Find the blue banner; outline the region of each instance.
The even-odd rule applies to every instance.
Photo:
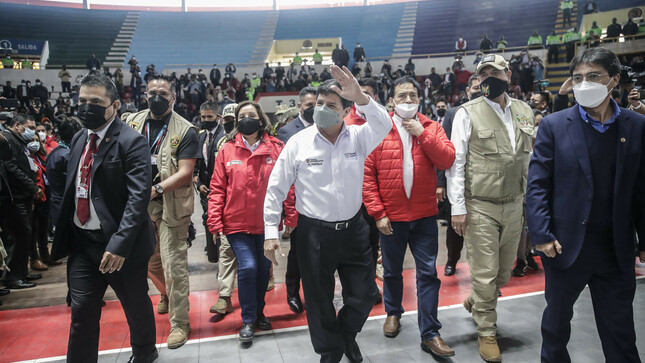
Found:
[[[0,54],[8,53],[20,55],[41,55],[43,51],[45,45],[45,41],[31,40],[0,39]]]

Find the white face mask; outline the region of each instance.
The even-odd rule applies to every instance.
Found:
[[[607,87],[611,82],[611,79],[606,85],[601,83],[592,82],[584,81],[574,86],[573,89],[576,101],[583,107],[592,108],[596,107],[602,103],[608,95],[609,91]]]
[[[419,106],[418,104],[409,104],[404,103],[400,104],[396,104],[395,107],[395,113],[404,119],[411,119],[415,117]]]
[[[46,136],[47,136],[46,132],[38,132],[39,139],[43,142],[46,140]]]

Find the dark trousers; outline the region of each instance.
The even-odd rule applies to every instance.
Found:
[[[202,196],[200,194],[200,203],[202,207],[203,211],[202,218],[205,229],[206,243],[206,249],[208,261],[212,263],[217,263],[219,255],[219,247],[220,243],[219,241],[219,237],[214,238],[214,236],[210,232],[207,224],[208,214],[208,197]]]
[[[567,63],[570,63],[573,58],[575,55],[576,42],[569,42],[565,44],[566,48],[566,51]]]
[[[369,227],[369,235],[370,245],[372,249],[371,254],[372,252],[372,260],[375,267],[377,263],[378,258],[379,246],[379,231],[377,227],[375,219],[368,213],[366,208],[363,204],[361,207],[361,213],[363,217],[367,223]]]
[[[226,236],[235,254],[238,264],[238,296],[240,305],[242,312],[242,321],[245,323],[254,323],[257,319],[258,315],[262,313],[265,305],[265,299],[266,291],[269,279],[269,272],[271,263],[264,255],[264,234],[253,234],[235,233]]]
[[[0,206],[2,229],[2,236],[8,256],[6,262],[10,270],[6,273],[5,278],[6,283],[25,279],[28,274],[28,260],[30,241],[32,237],[32,200],[14,200],[12,201],[3,201]]]
[[[155,350],[156,333],[155,328],[155,320],[151,301],[148,295],[147,268],[147,262],[126,261],[121,271],[106,274],[102,274],[99,270],[100,262],[105,245],[86,239],[78,239],[77,250],[72,253],[68,260],[68,281],[71,298],[71,325],[68,345],[67,362],[71,363],[78,362],[84,363],[97,361],[98,357],[101,309],[101,303],[108,285],[114,290],[124,310],[130,331],[130,342],[135,356],[145,356]],[[81,244],[92,245],[87,249]]]
[[[378,295],[378,291],[375,281],[375,270],[372,261],[369,239],[369,227],[363,218],[353,218],[349,228],[340,230],[318,225],[317,221],[300,214],[296,231],[299,245],[297,252],[298,261],[300,265],[305,299],[307,303],[306,313],[312,342],[315,352],[321,355],[321,362],[339,362],[344,352],[344,336],[352,336],[360,332]],[[334,274],[337,270],[341,282],[344,305],[337,314],[333,303],[335,286]]]
[[[288,254],[286,271],[285,276],[285,282],[287,294],[287,297],[295,297],[299,295],[300,289],[300,285],[301,275],[297,257],[297,234],[295,229],[290,236],[290,249]]]
[[[30,241],[30,257],[32,262],[39,258],[45,262],[48,262],[49,258],[48,243],[48,235],[50,227],[50,220],[49,216],[50,210],[49,202],[42,203],[35,203],[32,218],[32,238]]]
[[[62,92],[71,92],[71,82],[61,82]]]
[[[438,299],[441,282],[437,277],[436,266],[436,260],[438,249],[438,233],[436,217],[432,216],[409,222],[391,222],[393,234],[389,235],[380,234],[381,248],[384,273],[384,287],[383,292],[385,307],[388,316],[401,316],[404,311],[402,306],[403,288],[402,270],[407,246],[409,245],[415,261],[418,311],[418,323],[422,340],[430,340],[439,335],[441,324],[438,320],[437,315]]]
[[[567,24],[570,25],[571,25],[571,16],[572,10],[570,9],[563,9],[563,25]]]
[[[573,265],[564,270],[553,268],[548,262],[548,257],[543,257],[545,273],[545,297],[547,304],[543,314],[541,331],[543,339],[541,355],[542,362],[571,362],[567,347],[571,331],[570,322],[573,316],[573,307],[585,285],[589,285],[596,323],[606,362],[640,362],[639,356],[635,343],[636,339],[632,306],[636,288],[633,262],[627,273],[621,270],[616,259],[611,234],[594,233],[588,231],[580,253]]]
[[[448,258],[446,264],[454,267],[458,262],[460,258],[464,242],[463,236],[459,236],[453,228],[450,218],[451,214],[451,207],[450,202],[446,200],[446,212],[448,216],[448,223],[446,233],[446,243]]]
[[[558,62],[559,49],[559,45],[549,45],[548,48],[548,62],[549,64]]]

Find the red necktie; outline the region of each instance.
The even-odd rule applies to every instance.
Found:
[[[96,154],[97,146],[97,142],[99,138],[97,134],[91,133],[89,143],[86,147],[86,151],[83,158],[80,173],[81,173],[79,187],[86,188],[86,198],[78,197],[76,213],[77,211],[77,216],[82,225],[84,225],[90,217],[89,198],[89,188],[91,180],[91,168],[94,156]]]

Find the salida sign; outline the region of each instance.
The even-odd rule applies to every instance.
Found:
[[[8,53],[20,55],[42,55],[43,49],[46,41],[32,40],[24,40],[6,39],[2,39],[0,42],[0,52],[4,53]]]

